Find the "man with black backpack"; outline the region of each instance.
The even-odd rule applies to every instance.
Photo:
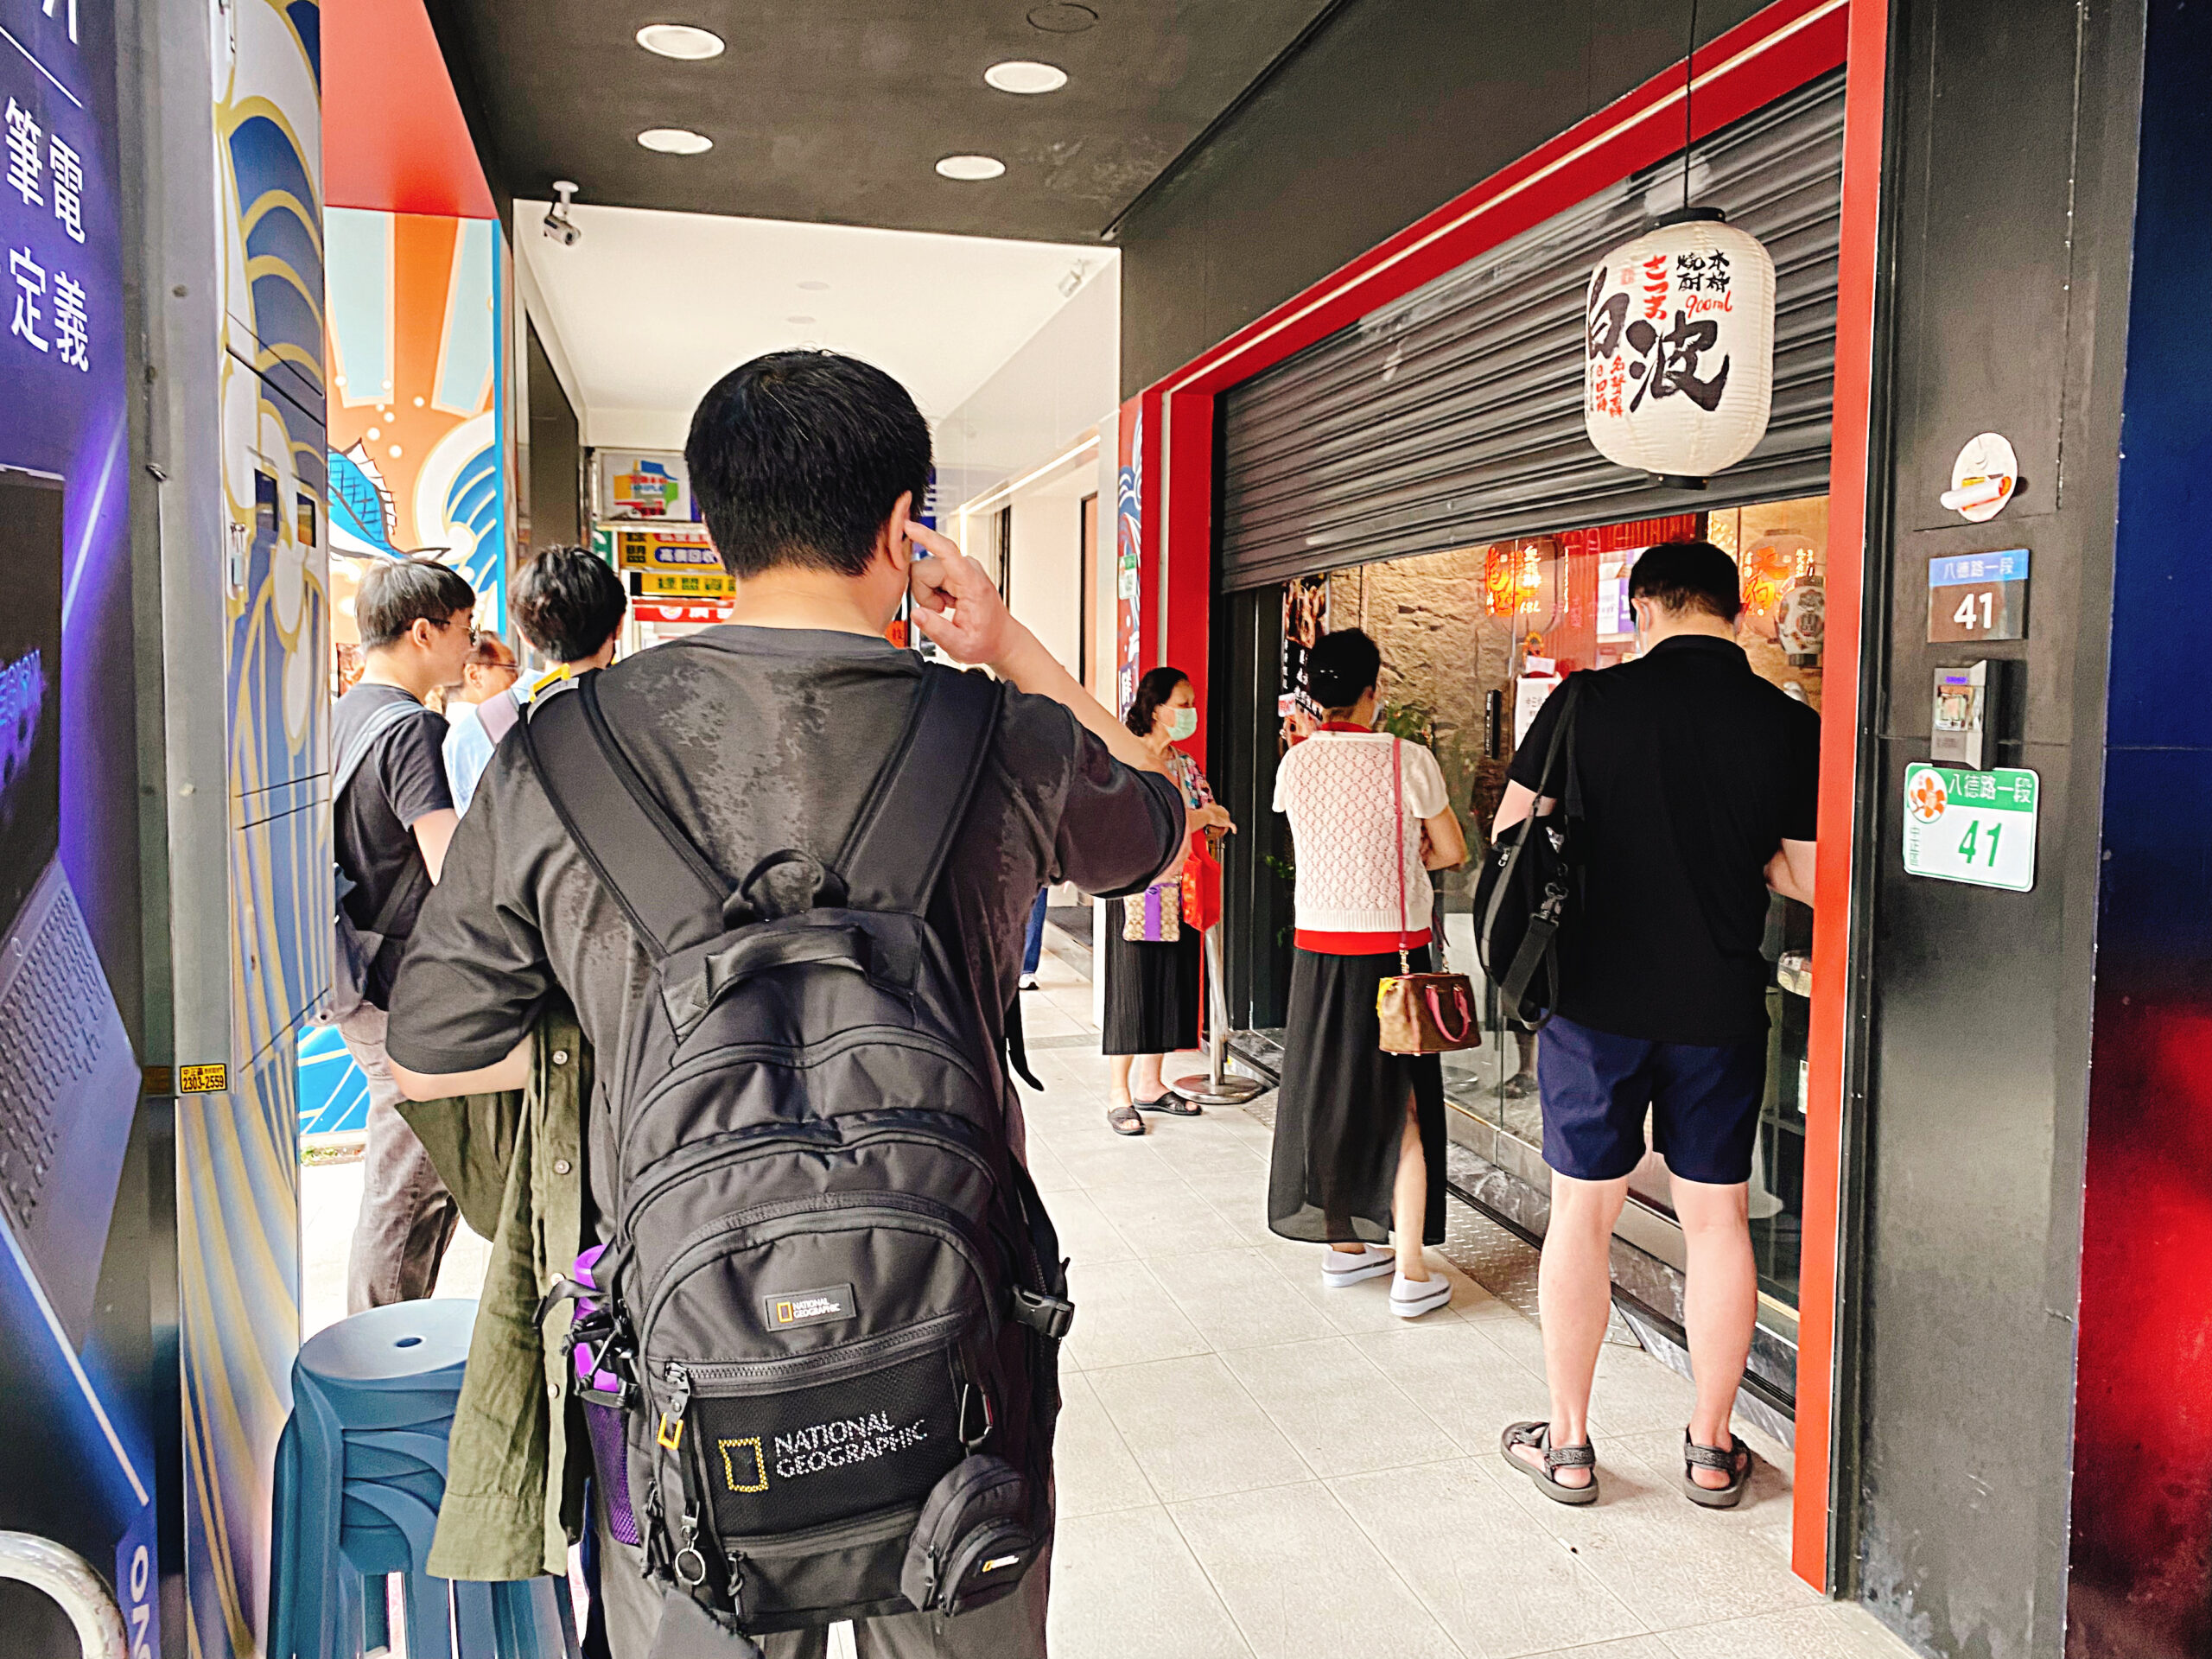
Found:
[[[448,722],[422,703],[431,690],[461,682],[474,640],[474,588],[457,572],[429,558],[375,563],[359,582],[355,613],[365,664],[363,677],[338,701],[332,714],[333,823],[339,902],[333,1014],[367,1086],[369,1101],[363,1194],[348,1265],[348,1311],[429,1296],[459,1217],[454,1201],[413,1132],[395,1109],[401,1094],[385,1052],[386,1009],[406,942],[426,898],[438,880],[457,819],[441,753]]]
[[[1099,894],[1139,890],[1178,861],[1186,832],[1181,798],[1136,742],[1007,612],[974,560],[907,518],[930,479],[929,428],[895,380],[850,358],[794,351],[755,359],[718,382],[696,413],[686,458],[709,531],[736,582],[735,623],[658,647],[537,703],[486,772],[401,976],[391,1038],[404,1087],[417,1100],[524,1084],[531,1020],[556,990],[571,999],[592,1052],[580,1269],[547,1288],[550,1320],[573,1304],[575,1397],[591,1428],[605,1629],[615,1659],[820,1655],[828,1624],[855,1619],[862,1654],[1042,1655],[1057,1349],[1071,1314],[1052,1230],[1021,1164],[1022,1125],[1002,1056],[1027,912],[1039,887],[1064,879]],[[997,678],[925,664],[882,637],[910,592],[919,628],[955,661],[988,664]]]
[[[1684,1443],[1683,1491],[1702,1507],[1731,1508],[1743,1497],[1752,1455],[1729,1424],[1756,1323],[1758,1284],[1748,1224],[1747,1186],[1767,1071],[1769,966],[1761,953],[1770,891],[1810,903],[1818,787],[1818,716],[1756,674],[1733,637],[1740,607],[1738,570],[1726,552],[1700,541],[1659,544],[1641,554],[1628,582],[1641,656],[1611,669],[1574,675],[1548,699],[1516,755],[1496,824],[1493,862],[1511,859],[1533,812],[1553,855],[1529,840],[1520,858],[1552,867],[1546,884],[1566,906],[1552,962],[1529,949],[1500,980],[1521,980],[1545,1013],[1538,1057],[1545,1160],[1554,1174],[1539,1295],[1553,1414],[1548,1422],[1514,1423],[1503,1435],[1503,1454],[1554,1502],[1586,1504],[1599,1496],[1587,1407],[1611,1311],[1610,1238],[1648,1144],[1664,1157],[1687,1247],[1685,1322],[1698,1394]],[[1484,879],[1493,898],[1511,883]]]

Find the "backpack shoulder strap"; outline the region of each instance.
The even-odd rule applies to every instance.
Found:
[[[347,750],[344,752],[332,777],[330,798],[334,805],[359,772],[380,738],[408,719],[424,712],[420,704],[409,701],[395,701],[383,706],[370,715]]]
[[[996,729],[1004,694],[999,683],[985,674],[926,664],[901,737],[880,771],[836,862],[853,907],[924,913],[944,862],[961,829]]]
[[[520,704],[512,686],[483,700],[478,706],[478,718],[489,741],[495,747],[520,719]]]
[[[585,675],[567,696],[534,699],[530,717],[519,722],[523,744],[542,787],[569,835],[625,912],[640,938],[657,958],[721,932],[725,885],[650,791],[613,738],[601,709],[594,676]]]

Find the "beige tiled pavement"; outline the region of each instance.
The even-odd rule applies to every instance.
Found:
[[[1152,1119],[1142,1141],[1115,1137],[1104,1123],[1108,1067],[1091,1046],[1090,987],[1048,953],[1040,990],[1024,998],[1041,1094],[1024,1090],[1033,1172],[1060,1230],[1079,1313],[1064,1357],[1051,1630],[1053,1659],[1903,1659],[1908,1649],[1858,1609],[1827,1603],[1789,1573],[1789,1488],[1785,1452],[1745,1431],[1764,1456],[1749,1503],[1735,1513],[1703,1512],[1681,1497],[1672,1456],[1689,1402],[1688,1385],[1635,1348],[1608,1343],[1592,1408],[1605,1497],[1585,1510],[1553,1505],[1498,1461],[1495,1436],[1508,1420],[1543,1414],[1546,1399],[1536,1326],[1431,1252],[1455,1284],[1452,1307],[1409,1324],[1389,1313],[1387,1279],[1333,1291],[1319,1283],[1319,1248],[1277,1239],[1264,1224],[1268,1128],[1246,1112],[1217,1108],[1194,1120]],[[341,1313],[343,1253],[359,1192],[358,1165],[303,1171],[308,1330]],[[474,1294],[485,1247],[465,1235],[441,1280],[440,1294]],[[1170,1078],[1199,1068],[1184,1055]]]
[[[1277,1239],[1264,1223],[1269,1129],[1246,1112],[1215,1108],[1194,1121],[1150,1117],[1143,1141],[1116,1138],[1105,1126],[1108,1064],[1085,1045],[1032,1053],[1045,1092],[1024,1090],[1032,1163],[1070,1255],[1077,1317],[1064,1359],[1051,1649],[1056,1659],[1496,1659],[1548,1654],[1581,1659],[1902,1659],[1907,1649],[1859,1610],[1827,1602],[1789,1573],[1787,1452],[1747,1432],[1764,1455],[1749,1502],[1738,1512],[1703,1512],[1681,1497],[1671,1459],[1690,1401],[1688,1385],[1636,1348],[1608,1344],[1592,1408],[1605,1497],[1586,1510],[1554,1505],[1499,1463],[1495,1439],[1505,1421],[1544,1414],[1541,1345],[1535,1324],[1431,1252],[1456,1287],[1451,1309],[1410,1323],[1389,1313],[1387,1279],[1340,1290],[1319,1283],[1319,1249]],[[1089,988],[1050,954],[1027,1028],[1090,1031]],[[1189,1054],[1167,1067],[1171,1078],[1200,1069]]]

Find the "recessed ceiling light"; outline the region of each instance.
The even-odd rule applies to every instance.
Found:
[[[970,154],[950,156],[941,159],[935,164],[935,171],[947,179],[965,181],[981,181],[997,178],[1006,172],[1005,164],[995,157]]]
[[[796,315],[786,317],[787,324],[803,326],[813,324],[817,319],[810,315]]]
[[[817,292],[830,290],[830,285],[828,282],[817,279],[800,281],[797,285],[803,291]]]
[[[1027,15],[1031,26],[1041,31],[1057,34],[1074,34],[1088,30],[1099,22],[1099,13],[1085,4],[1061,3],[1040,4],[1032,9]]]
[[[1027,95],[1051,93],[1065,86],[1068,79],[1067,73],[1053,65],[1031,60],[1008,60],[994,65],[985,71],[984,79],[988,86],[1006,92]]]
[[[638,142],[644,147],[659,153],[687,156],[702,153],[713,147],[713,141],[705,136],[688,130],[668,128],[645,130],[639,135]]]
[[[724,40],[709,30],[683,24],[656,23],[639,29],[635,37],[639,44],[648,50],[668,58],[684,60],[702,60],[721,55],[726,48]]]

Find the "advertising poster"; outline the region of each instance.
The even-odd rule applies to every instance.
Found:
[[[112,1586],[137,1655],[159,1652],[155,1609],[162,1572],[155,1510],[148,1158],[137,1106],[141,1078],[121,1009],[138,1002],[137,767],[130,598],[125,337],[115,123],[113,12],[107,0],[0,0],[0,242],[7,268],[0,303],[0,575],[10,597],[0,620],[0,1061],[8,1087],[0,1090],[0,1528],[48,1537],[83,1556]],[[0,1585],[0,1651],[36,1659],[79,1652],[67,1624],[43,1598]]]
[[[329,494],[331,550],[358,560],[429,554],[458,569],[479,594],[479,625],[505,631],[506,511],[499,410],[504,365],[498,314],[499,226],[493,220],[331,207],[327,211]]]
[[[600,448],[595,451],[596,509],[596,520],[601,524],[649,523],[690,524],[699,522],[701,514],[690,486],[688,467],[680,452]]]
[[[1278,710],[1282,752],[1313,731],[1326,716],[1311,692],[1307,677],[1307,662],[1313,649],[1328,632],[1328,576],[1318,575],[1296,577],[1284,588]]]
[[[1141,626],[1144,418],[1141,399],[1124,406],[1124,417],[1120,423],[1116,543],[1116,710],[1124,715],[1134,702],[1141,671]]]

